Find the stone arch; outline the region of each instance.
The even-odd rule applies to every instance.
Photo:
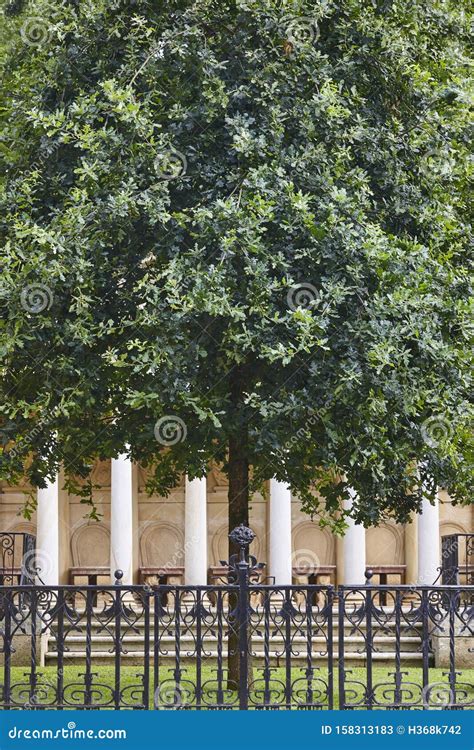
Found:
[[[140,537],[140,565],[146,567],[184,567],[184,558],[185,550],[183,533],[179,528],[173,524],[162,522],[151,522],[144,527]]]
[[[26,522],[20,522],[13,525],[9,531],[19,533],[26,533],[31,535],[36,536],[36,525],[30,522],[24,521]]]
[[[463,525],[459,523],[451,521],[445,521],[440,524],[440,535],[441,537],[445,535],[454,534],[462,534],[469,533]]]
[[[94,465],[92,470],[92,474],[91,478],[93,483],[100,486],[100,489],[107,488],[111,486],[111,460],[105,461],[96,461]]]
[[[103,523],[97,522],[90,522],[82,524],[75,529],[71,537],[71,550],[72,566],[77,567],[91,566],[94,567],[108,567],[110,563],[110,531]]]
[[[335,540],[332,534],[326,529],[321,528],[316,522],[310,521],[303,521],[295,526],[292,531],[293,566],[298,566],[310,565],[315,563],[321,565],[334,565],[336,562],[336,555]]]
[[[378,526],[367,529],[366,534],[366,554],[367,566],[386,565],[400,565],[404,563],[404,538],[402,528],[390,523],[383,523]]]

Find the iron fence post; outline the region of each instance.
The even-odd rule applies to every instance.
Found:
[[[249,594],[249,571],[248,564],[245,557],[239,561],[237,566],[238,586],[239,586],[238,597],[238,621],[239,643],[239,659],[240,663],[239,676],[239,707],[242,711],[248,708],[248,688],[249,666],[248,641]],[[244,548],[241,553],[245,554]]]
[[[236,620],[238,635],[239,663],[239,682],[238,686],[239,700],[239,707],[242,711],[248,708],[249,698],[249,619],[251,610],[250,605],[250,570],[256,568],[256,562],[254,558],[247,559],[247,549],[255,537],[254,531],[242,524],[231,531],[229,537],[240,549],[239,555],[233,555],[229,561],[229,565],[235,576],[238,589],[237,595]]]
[[[344,626],[345,624],[345,590],[343,586],[339,586],[337,591],[338,603],[338,674],[339,696],[339,709],[342,710],[346,709],[345,702],[345,655],[344,651],[345,647]]]

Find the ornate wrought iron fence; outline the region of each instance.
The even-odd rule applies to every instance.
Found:
[[[468,585],[474,585],[474,534],[451,534],[442,537],[442,562],[441,571],[443,584],[450,585],[458,585],[461,583]]]
[[[367,586],[353,588],[341,587],[338,592],[339,646],[339,705],[341,709],[390,708],[394,709],[431,708],[456,709],[474,707],[473,661],[474,643],[474,609],[472,605],[473,587],[438,586],[434,587],[386,586]],[[366,655],[364,668],[355,673],[350,668],[345,636],[348,628],[359,637],[360,644],[357,651]],[[381,590],[385,594],[383,607],[379,604]],[[386,653],[387,637],[391,637],[390,650]],[[385,663],[389,667],[385,670],[377,666]]]
[[[36,541],[34,536],[28,533],[16,532],[0,532],[0,585],[21,585],[34,583],[35,573],[35,547]]]
[[[467,667],[472,664],[473,607],[470,603],[472,587],[363,586],[358,588],[311,585],[277,586],[255,584],[253,573],[260,567],[244,553],[249,537],[242,534],[241,555],[229,562],[233,575],[225,585],[201,586],[121,586],[119,576],[115,586],[0,586],[0,655],[3,665],[0,704],[4,709],[70,709],[301,709],[306,710],[388,708],[468,708],[474,705]],[[386,604],[380,605],[380,590],[384,589]],[[434,671],[435,663],[443,667]]]

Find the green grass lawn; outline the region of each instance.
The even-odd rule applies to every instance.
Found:
[[[196,670],[193,666],[183,668],[180,686],[177,690],[172,668],[161,667],[157,703],[160,708],[170,707],[180,694],[183,703],[191,708],[195,703]],[[98,666],[93,668],[92,688],[92,702],[99,708],[114,708],[115,671],[113,666]],[[121,705],[137,705],[143,702],[143,667],[122,666],[120,672]],[[84,703],[84,667],[66,666],[63,673],[63,682],[66,687],[65,700],[70,708]],[[46,667],[37,670],[38,680],[37,694],[39,705],[54,705],[57,680],[56,667]],[[435,708],[449,701],[449,690],[443,688],[447,683],[447,670],[431,668],[429,672],[429,682],[432,687],[429,698],[430,705]],[[15,666],[11,670],[12,700],[22,704],[29,700],[30,669]],[[392,668],[374,666],[372,679],[376,700],[380,703],[393,701],[393,695],[383,695],[394,682]],[[404,668],[403,683],[404,687],[403,700],[407,702],[416,701],[420,706],[422,693],[421,687],[422,673],[420,668]],[[474,702],[474,668],[457,671],[456,704],[465,705]],[[367,674],[364,668],[359,667],[351,670],[351,674],[346,676],[346,701],[355,702],[362,700],[363,686],[367,684]],[[215,667],[208,665],[202,667],[201,682],[203,692],[202,707],[216,702],[216,691],[218,687]],[[293,705],[306,700],[308,685],[304,669],[293,668],[291,674]],[[272,673],[272,695],[271,702],[284,705],[285,670],[277,667]],[[249,702],[250,706],[263,703],[264,682],[261,669],[254,667],[253,674],[254,683]],[[322,689],[321,703],[326,708],[325,685],[328,675],[326,668],[315,672],[312,703],[318,703],[318,690]],[[225,680],[220,687],[224,690],[224,702],[238,708],[236,691],[227,691]],[[154,693],[153,672],[151,668],[149,680],[149,708],[154,707]],[[339,707],[338,674],[336,670],[334,677],[334,709]],[[413,698],[408,696],[409,683],[413,683]],[[355,690],[355,695],[349,694],[350,690]]]

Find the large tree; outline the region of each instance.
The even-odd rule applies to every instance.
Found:
[[[41,486],[62,462],[69,477],[86,476],[92,459],[125,452],[152,468],[149,489],[167,493],[182,472],[199,477],[213,460],[222,463],[229,477],[229,525],[248,520],[249,492],[272,476],[288,482],[306,507],[335,525],[349,485],[358,493],[352,516],[369,526],[388,514],[403,522],[420,504],[419,472],[430,494],[437,483],[447,488],[455,501],[468,503],[473,484],[469,447],[469,249],[472,238],[467,215],[468,116],[467,77],[468,4],[459,1],[265,0],[80,0],[57,3],[32,0],[5,5],[9,41],[4,66],[2,153],[6,164],[1,201],[4,240],[2,290],[1,477],[13,482],[26,470],[32,483]]]

